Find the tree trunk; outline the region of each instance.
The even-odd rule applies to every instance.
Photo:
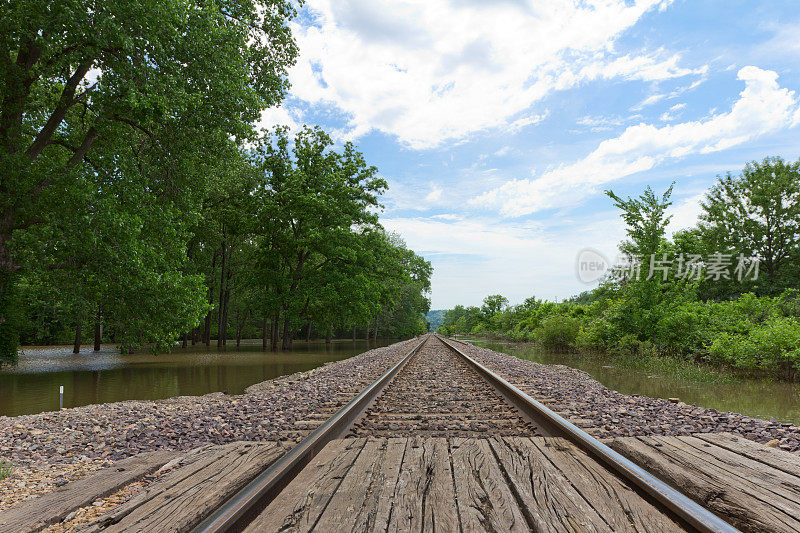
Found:
[[[352,328],[352,337],[354,344],[356,341],[356,328],[355,324]]]
[[[283,332],[282,345],[282,350],[290,350],[290,344],[289,340],[290,334],[290,321],[288,315],[285,315],[284,318]]]
[[[325,342],[329,349],[331,342],[331,340],[332,326],[328,325],[326,331]]]
[[[378,338],[378,320],[377,317],[375,321],[374,336],[375,341],[377,344]]]
[[[210,347],[210,343],[212,314],[211,304],[213,303],[214,291],[214,276],[216,265],[217,253],[215,252],[212,257],[211,272],[209,278],[208,301],[210,308],[205,318],[203,337],[203,341],[207,347]]]
[[[182,337],[182,348],[187,348],[188,344],[188,333],[184,333]]]
[[[220,348],[224,345],[226,319],[224,306],[226,287],[225,288],[227,262],[226,251],[226,243],[224,238],[221,244],[221,267],[218,314],[218,332],[217,347]]]
[[[94,344],[93,348],[95,352],[99,351],[101,349],[102,335],[102,316],[100,307],[98,306],[97,314],[94,329]]]
[[[306,338],[307,343],[310,343],[311,335],[312,323],[311,319],[308,323],[307,327],[307,331]]]
[[[279,315],[275,315],[272,320],[271,329],[270,339],[271,343],[271,351],[278,351],[279,323],[279,319],[280,319]]]
[[[268,346],[268,320],[265,315],[262,322],[262,350],[267,350]]]
[[[18,319],[19,311],[16,295],[16,272],[18,268],[13,262],[11,254],[7,244],[11,237],[13,222],[13,214],[7,210],[0,219],[0,366],[4,363],[15,364],[17,360],[19,337],[19,323]]]
[[[73,352],[74,354],[78,354],[80,351],[82,339],[82,321],[79,320],[76,326],[75,331],[75,336]]]

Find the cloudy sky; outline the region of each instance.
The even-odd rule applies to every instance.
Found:
[[[575,257],[582,248],[591,247],[613,257],[625,231],[603,189],[634,196],[650,185],[660,192],[675,180],[672,230],[695,224],[700,198],[719,173],[740,171],[746,161],[772,155],[797,160],[800,150],[800,14],[794,1],[684,0],[307,0],[293,28],[302,55],[290,75],[293,90],[281,108],[266,110],[262,124],[320,124],[340,142],[353,140],[389,182],[382,222],[434,265],[432,301],[434,309],[477,304],[488,294],[501,293],[517,304],[529,296],[559,300],[587,289],[575,276]]]

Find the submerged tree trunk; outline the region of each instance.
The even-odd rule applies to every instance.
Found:
[[[102,316],[100,307],[98,306],[97,314],[94,327],[94,343],[93,350],[96,352],[101,349],[102,335]]]
[[[269,332],[268,327],[269,321],[265,316],[262,322],[262,350],[267,350],[268,346],[268,338]]]
[[[279,331],[279,315],[275,315],[272,320],[271,329],[270,339],[271,343],[271,351],[278,351]]]
[[[80,350],[82,339],[82,321],[78,320],[75,330],[75,335],[73,353],[78,354]]]

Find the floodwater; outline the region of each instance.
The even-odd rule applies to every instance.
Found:
[[[113,346],[105,346],[98,352],[93,352],[91,347],[85,345],[79,354],[72,354],[72,346],[26,347],[19,359],[19,365],[12,369],[4,368],[0,375],[0,415],[13,416],[59,409],[59,387],[64,386],[64,408],[133,399],[147,400],[224,391],[230,394],[239,394],[250,385],[280,376],[312,369],[330,361],[341,360],[375,347],[374,342],[369,345],[366,340],[334,340],[328,350],[324,341],[307,343],[296,340],[290,352],[262,352],[260,340],[242,344],[241,349],[229,346],[225,352],[199,345],[185,349],[177,348],[172,353],[155,355],[140,353],[123,355]],[[380,347],[394,341],[384,339],[377,342]]]
[[[644,373],[639,370],[615,366],[611,363],[598,358],[577,354],[548,352],[533,344],[469,339],[473,344],[544,364],[561,364],[585,371],[602,384],[621,393],[661,398],[680,398],[683,402],[722,411],[738,412],[749,416],[768,420],[773,417],[782,422],[788,422],[800,425],[800,383],[738,378],[732,382],[720,383],[710,383],[691,381],[671,376]]]

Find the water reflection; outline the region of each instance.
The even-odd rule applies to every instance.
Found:
[[[309,370],[327,362],[344,359],[375,346],[364,341],[333,341],[329,346],[324,342],[296,342],[290,352],[262,352],[260,341],[244,345],[238,350],[230,346],[227,351],[208,350],[204,347],[179,348],[169,354],[139,354],[121,355],[111,346],[96,353],[86,346],[80,354],[73,355],[70,347],[29,347],[25,349],[17,369],[0,371],[0,415],[13,416],[59,409],[58,386],[64,385],[64,408],[131,399],[151,400],[184,395],[201,395],[211,392],[226,391],[230,394],[239,394],[249,385],[286,374]],[[393,341],[381,340],[378,345],[383,346]]]
[[[744,379],[729,383],[700,383],[669,376],[647,374],[636,370],[617,367],[599,359],[579,355],[548,352],[534,345],[470,339],[474,344],[529,360],[547,364],[562,364],[585,371],[598,381],[610,388],[625,394],[637,394],[651,397],[666,398],[676,397],[687,403],[720,410],[736,412],[763,419],[775,418],[783,422],[789,422],[800,425],[800,383],[775,382],[753,379]]]

